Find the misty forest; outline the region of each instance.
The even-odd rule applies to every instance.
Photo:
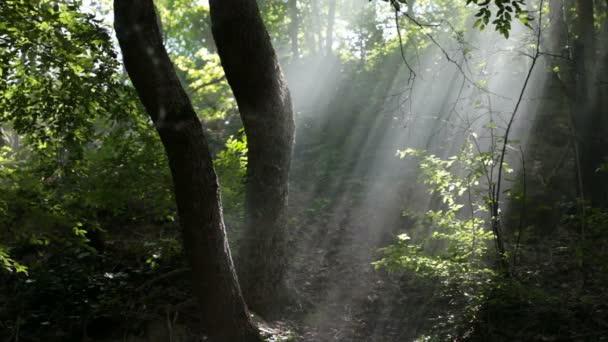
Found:
[[[0,0],[0,341],[260,342],[265,341],[608,341],[608,0]]]

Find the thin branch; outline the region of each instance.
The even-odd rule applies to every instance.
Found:
[[[498,261],[502,263],[504,268],[506,260],[504,259],[505,255],[504,246],[501,239],[500,230],[499,206],[502,181],[502,174],[504,167],[504,163],[508,141],[512,126],[514,122],[533,72],[535,66],[540,55],[540,47],[542,31],[542,8],[545,0],[541,0],[539,14],[538,29],[534,54],[532,57],[532,61],[524,82],[519,96],[507,125],[507,127],[503,136],[503,145],[501,150],[500,159],[498,166],[498,172],[496,186],[492,200],[492,228],[499,244],[499,257],[502,259]],[[507,269],[503,269],[503,271],[508,271]]]
[[[516,116],[518,112],[531,77],[535,66],[540,54],[540,50],[541,30],[540,25],[542,18],[542,11],[539,12],[539,27],[537,35],[537,42],[534,55],[531,56],[532,62],[527,74],[519,96],[513,111],[509,120],[507,126],[503,139],[503,145],[501,150],[500,161],[498,166],[497,191],[495,199],[497,203],[499,201],[501,184],[502,172],[504,168],[503,165],[506,154],[506,150],[507,148],[509,135]],[[542,9],[544,0],[541,0],[540,5]]]
[[[578,185],[580,197],[580,208],[582,217],[580,230],[581,234],[581,240],[584,241],[585,239],[586,214],[585,197],[584,182],[582,173],[581,160],[579,146],[581,142],[578,137],[576,127],[575,119],[573,114],[574,110],[572,101],[569,101],[569,105],[570,131],[571,141],[573,148],[575,156],[575,162],[576,174]]]
[[[565,56],[551,53],[545,52],[539,52],[539,55],[551,57],[561,59],[568,60],[566,61],[572,62],[573,60],[569,56]]]
[[[192,89],[192,92],[195,92],[203,88],[207,87],[211,85],[217,84],[221,82],[226,79],[226,76],[224,75],[220,77],[212,80],[196,87]]]
[[[517,238],[516,242],[515,251],[513,257],[513,265],[516,266],[521,247],[521,239],[523,232],[524,223],[525,223],[527,195],[527,182],[526,178],[527,176],[526,172],[525,155],[523,150],[520,145],[519,149],[522,166],[522,187],[521,208],[519,218]]]
[[[487,89],[482,87],[471,79],[464,70],[461,64],[451,57],[445,48],[436,40],[434,36],[427,32],[426,32],[425,28],[430,27],[440,27],[444,23],[443,19],[439,24],[425,24],[420,22],[416,19],[407,13],[400,10],[400,6],[395,6],[396,0],[392,0],[392,3],[395,9],[395,12],[403,15],[410,21],[415,25],[422,29],[423,34],[440,50],[445,57],[447,61],[455,65],[467,82],[477,89],[483,92],[492,94],[493,95],[505,99],[510,99],[506,97],[492,92]]]
[[[408,62],[406,57],[402,38],[400,25],[399,22],[399,12],[397,8],[395,8],[395,22],[400,46],[400,50],[401,56],[410,73],[409,77],[408,78],[408,84],[412,84],[413,85],[414,80],[415,82],[416,75],[415,71],[412,68]]]

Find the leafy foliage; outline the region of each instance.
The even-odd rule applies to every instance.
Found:
[[[483,31],[490,23],[494,26],[495,30],[508,39],[510,30],[513,19],[517,19],[527,27],[532,28],[529,23],[532,19],[529,15],[529,11],[522,9],[526,5],[524,0],[466,0],[466,5],[473,4],[478,7],[475,17],[477,18],[472,27],[478,28]],[[408,4],[408,0],[382,0],[391,4],[397,11],[401,11],[401,4]],[[496,7],[495,12],[493,7]]]
[[[523,9],[525,2],[524,0],[467,0],[467,5],[472,3],[479,7],[479,8],[475,16],[478,18],[474,23],[474,27],[479,27],[480,30],[484,30],[489,24],[491,20],[497,32],[501,33],[505,38],[509,38],[509,33],[511,29],[511,23],[515,17],[526,26],[532,28],[529,23],[531,19],[528,14],[528,11]],[[497,8],[495,15],[490,8],[493,3]]]
[[[71,153],[79,153],[73,149],[92,138],[95,119],[102,117],[118,117],[128,110],[117,105],[124,96],[117,74],[118,65],[107,28],[91,15],[79,12],[79,1],[45,1],[10,0],[0,3],[0,76],[2,80],[0,84],[0,121],[9,122],[18,133],[27,134],[37,148],[72,149]]]
[[[423,215],[407,212],[403,213],[415,222],[411,229],[413,234],[402,233],[397,238],[397,243],[381,249],[384,256],[378,261],[373,263],[376,268],[383,268],[391,272],[401,272],[408,271],[423,279],[441,282],[443,290],[443,296],[455,303],[455,313],[459,311],[457,320],[443,320],[436,327],[442,326],[448,332],[474,318],[481,306],[486,290],[493,286],[496,276],[494,269],[487,264],[488,247],[494,238],[493,234],[488,228],[488,221],[482,217],[487,215],[487,207],[481,197],[480,180],[483,174],[478,168],[485,167],[483,163],[485,156],[473,154],[473,147],[470,139],[459,154],[444,160],[420,150],[408,149],[396,152],[400,158],[411,157],[419,158],[420,180],[429,187],[429,191],[440,199],[445,209],[430,210]]]
[[[225,211],[225,218],[230,234],[230,238],[231,242],[237,242],[240,229],[244,221],[245,214],[244,210],[245,190],[244,186],[245,182],[247,161],[247,138],[243,131],[241,131],[241,137],[237,138],[230,136],[226,142],[225,149],[219,152],[214,160],[214,164],[220,180],[220,187],[222,196],[222,200]]]

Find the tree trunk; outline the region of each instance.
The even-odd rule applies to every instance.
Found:
[[[263,341],[251,320],[239,288],[226,237],[221,207],[218,184],[207,142],[202,126],[177,76],[163,44],[156,11],[152,0],[114,0],[116,34],[122,51],[126,69],[148,114],[151,118],[159,134],[167,154],[172,175],[184,248],[191,266],[194,292],[200,303],[203,328],[213,341]]]
[[[575,100],[577,112],[574,117],[576,134],[580,148],[580,160],[584,199],[591,202],[593,206],[599,206],[599,200],[603,195],[596,170],[601,162],[601,142],[602,137],[597,135],[600,131],[602,113],[595,112],[593,103],[597,94],[596,90],[597,86],[595,79],[595,48],[594,9],[592,0],[575,0],[577,18],[575,25],[575,32],[577,36],[574,46],[574,68],[576,84]]]
[[[335,14],[336,10],[336,0],[329,0],[328,19],[327,25],[326,44],[326,53],[328,56],[332,54],[333,39],[334,33]]]
[[[289,0],[289,7],[290,19],[291,19],[289,28],[290,34],[292,52],[294,60],[298,59],[300,54],[299,49],[298,35],[299,31],[299,15],[297,5],[297,0]]]
[[[248,140],[248,159],[246,193],[247,224],[237,261],[239,275],[246,301],[254,311],[267,315],[273,313],[280,303],[277,299],[284,293],[286,212],[288,189],[288,175],[290,167],[295,128],[291,98],[274,50],[254,0],[210,0],[212,31],[226,76],[235,96]]]
[[[548,48],[549,46],[549,53],[559,55],[567,55],[566,49],[568,44],[567,42],[568,36],[567,27],[564,16],[564,0],[550,0],[549,3],[550,22],[549,39]],[[563,64],[561,60],[557,60],[554,62]]]
[[[578,17],[575,30],[578,37],[578,43],[582,45],[577,49],[580,49],[585,62],[592,62],[595,50],[594,31],[594,7],[593,0],[576,0],[576,10]]]

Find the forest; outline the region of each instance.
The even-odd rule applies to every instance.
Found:
[[[0,0],[0,341],[180,342],[343,341],[608,341],[608,0]]]

